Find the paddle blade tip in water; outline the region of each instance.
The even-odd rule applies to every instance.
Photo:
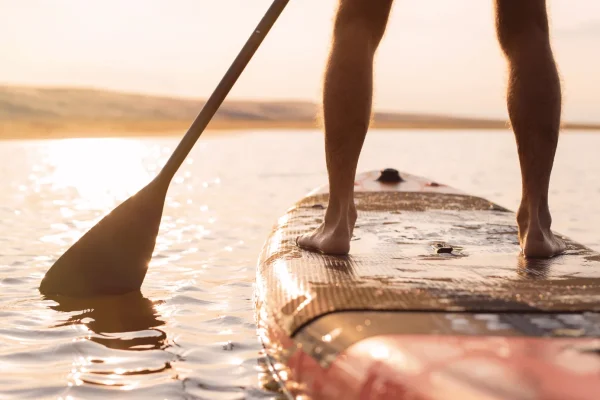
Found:
[[[40,292],[47,295],[56,294],[80,297],[121,294],[140,289],[153,253],[160,225],[168,184],[159,177],[121,204],[94,226],[62,255],[47,272],[40,285]]]

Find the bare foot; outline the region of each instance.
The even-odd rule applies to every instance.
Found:
[[[527,211],[527,207],[522,206],[519,211],[517,216],[517,220],[519,227],[519,239],[521,246],[521,250],[524,256],[530,258],[550,258],[563,253],[566,249],[566,245],[563,240],[554,235],[550,229],[551,223],[550,211],[546,207],[541,210],[535,218],[530,218],[529,212]]]
[[[345,255],[349,253],[351,240],[357,216],[356,208],[352,201],[349,205],[339,206],[330,204],[327,209],[323,223],[317,228],[311,232],[300,236],[296,240],[296,244],[303,249],[333,255]]]

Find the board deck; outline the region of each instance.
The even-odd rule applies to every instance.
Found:
[[[486,200],[417,176],[401,173],[402,182],[388,183],[379,181],[380,171],[372,171],[356,176],[355,197],[359,215],[349,256],[328,256],[301,249],[295,245],[295,237],[315,228],[322,220],[328,197],[327,185],[317,189],[301,200],[282,217],[266,242],[260,257],[257,280],[257,307],[262,338],[268,353],[284,369],[282,381],[288,391],[316,398],[355,398],[351,393],[362,393],[360,398],[406,398],[438,399],[442,390],[431,382],[432,370],[447,380],[444,391],[451,386],[465,398],[554,398],[593,399],[576,391],[583,387],[600,393],[600,273],[600,254],[567,238],[568,250],[564,255],[547,260],[531,260],[520,256],[514,213]],[[540,375],[512,376],[516,363],[535,363]],[[588,368],[583,372],[570,370],[558,361],[565,353],[570,348],[570,360]],[[498,382],[490,386],[477,376],[477,368],[490,371],[485,380],[493,378]],[[530,382],[540,380],[544,373],[559,377],[530,389]],[[498,342],[489,338],[499,338],[514,358],[498,355]],[[557,378],[571,397],[555,397]],[[476,366],[472,373],[452,371],[462,364]],[[442,349],[454,356],[447,359],[427,348]],[[516,379],[524,389],[522,393],[513,388]],[[472,346],[478,349],[475,362],[470,355]],[[398,359],[412,360],[413,365],[398,363]],[[524,350],[539,349],[539,353]]]

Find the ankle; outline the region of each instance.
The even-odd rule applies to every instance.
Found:
[[[338,213],[345,212],[350,206],[350,205],[354,203],[353,194],[349,194],[347,195],[337,195],[329,197],[327,209],[333,212]]]
[[[341,203],[337,202],[329,204],[325,213],[324,222],[325,226],[336,231],[340,229],[347,230],[347,229],[352,230],[357,220],[357,213],[355,205],[353,201]]]
[[[531,230],[549,230],[552,223],[552,220],[548,204],[547,202],[522,202],[517,213],[517,222],[520,229],[524,232]]]

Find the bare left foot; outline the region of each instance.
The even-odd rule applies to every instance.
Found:
[[[356,208],[352,200],[343,206],[331,205],[327,209],[324,221],[320,226],[311,232],[300,236],[296,240],[296,244],[303,249],[333,255],[348,255],[350,248],[350,244],[357,216]]]

